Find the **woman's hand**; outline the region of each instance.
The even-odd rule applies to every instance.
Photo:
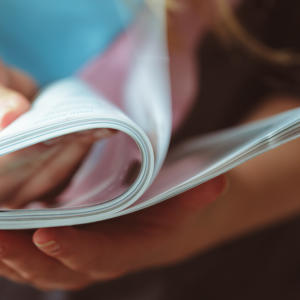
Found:
[[[198,251],[201,237],[197,235],[197,224],[204,206],[214,201],[224,190],[226,182],[224,177],[219,177],[164,203],[142,211],[115,219],[93,224],[74,227],[40,229],[34,232],[16,231],[0,231],[0,275],[15,281],[30,284],[40,289],[49,290],[61,289],[66,290],[82,288],[94,282],[114,279],[126,274],[148,268],[153,268],[174,263],[189,257]]]
[[[95,141],[112,135],[112,131],[105,130],[92,130],[55,139],[47,143],[39,144],[13,153],[0,158],[0,206],[10,208],[16,208],[23,207],[29,203],[34,201],[38,201],[43,204],[49,204],[48,199],[52,201],[55,197],[69,182],[75,172]],[[30,108],[30,102],[36,93],[37,89],[35,82],[26,74],[18,70],[6,67],[2,62],[0,65],[0,129],[3,129],[24,113]]]

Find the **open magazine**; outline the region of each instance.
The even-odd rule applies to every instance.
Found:
[[[149,207],[188,190],[215,177],[260,154],[300,136],[300,108],[292,110],[268,119],[192,140],[181,145],[168,153],[172,126],[172,112],[169,82],[168,59],[165,34],[165,16],[159,11],[144,8],[137,23],[137,45],[135,59],[128,77],[121,106],[115,105],[78,78],[68,78],[55,83],[43,90],[34,102],[32,109],[0,133],[0,155],[2,156],[51,139],[76,132],[102,128],[110,128],[119,131],[109,139],[96,143],[72,179],[69,185],[57,199],[53,208],[38,208],[30,207],[26,209],[4,210],[0,211],[0,229],[19,229],[71,225],[89,223],[117,217]]]

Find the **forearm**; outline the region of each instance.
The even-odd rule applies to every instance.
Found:
[[[248,231],[256,229],[299,213],[300,209],[300,140],[298,139],[258,157],[233,170],[228,174],[229,184],[227,192],[216,202],[203,212],[197,221],[197,235],[201,237],[199,248],[204,249],[226,240],[236,237]],[[265,117],[299,106],[299,101],[296,99],[280,99],[276,98],[265,102],[253,113],[249,117],[245,122]]]

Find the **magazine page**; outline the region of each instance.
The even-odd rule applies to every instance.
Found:
[[[125,123],[129,126],[135,127],[134,123],[119,110],[100,95],[95,93],[84,83],[75,77],[62,80],[53,84],[41,93],[34,102],[31,109],[6,128],[0,132],[0,155],[15,151],[33,144],[63,135],[82,130],[93,128],[92,121],[94,118],[103,119],[103,123],[116,122]],[[86,124],[78,125],[78,121],[82,121],[87,120]]]
[[[147,5],[141,12],[134,25],[132,43],[135,44],[133,57],[125,84],[123,97],[120,101],[120,109],[145,132],[151,143],[155,158],[152,181],[158,173],[166,156],[170,141],[172,121],[171,116],[171,102],[169,76],[169,63],[166,43],[164,10],[153,11]],[[107,141],[105,147],[100,144],[95,146],[92,152],[74,178],[71,185],[60,197],[58,202],[61,207],[73,208],[99,204],[119,196],[124,192],[124,178],[138,173],[141,163],[140,153],[135,144],[125,136],[119,136]],[[126,161],[124,161],[124,150],[126,154]]]
[[[169,144],[171,132],[171,104],[169,87],[168,56],[165,37],[165,17],[162,9],[154,12],[148,7],[144,7],[134,26],[132,42],[136,45],[134,49],[134,58],[131,64],[125,85],[124,97],[121,102],[120,109],[144,131],[151,142],[155,157],[154,173],[152,179],[156,176],[165,158]],[[109,199],[113,199],[121,195],[125,190],[124,177],[128,182],[128,177],[137,176],[141,163],[140,151],[131,140],[119,134],[118,136],[110,139],[104,144],[100,143],[94,146],[91,153],[74,177],[72,183],[56,202],[56,207],[75,208],[103,203]]]
[[[139,201],[135,203],[132,207],[122,212],[124,214],[133,212],[147,207],[153,205],[184,192],[226,172],[243,163],[263,153],[290,141],[300,137],[300,107],[261,121],[215,133],[186,142],[179,146],[169,153],[167,158],[161,171],[152,185]]]
[[[295,109],[290,111],[262,121],[232,129],[223,131],[190,141],[180,146],[168,155],[168,157],[160,173],[152,185],[142,197],[130,207],[118,211],[102,213],[96,207],[92,207],[88,209],[74,210],[43,210],[31,211],[28,215],[21,211],[16,211],[11,214],[8,212],[2,212],[0,220],[0,228],[7,229],[29,228],[57,226],[88,223],[113,218],[140,210],[156,204],[181,193],[232,169],[236,166],[258,155],[281,145],[296,138],[300,137],[300,109]]]
[[[59,197],[52,207],[77,208],[84,206],[95,205],[101,206],[102,211],[112,211],[131,204],[139,198],[149,185],[153,177],[154,157],[152,146],[146,134],[120,110],[94,92],[86,84],[75,78],[69,78],[54,84],[44,91],[37,99],[31,110],[0,133],[0,153],[3,155],[14,152],[38,143],[43,142],[55,137],[69,134],[73,132],[89,130],[97,128],[111,128],[117,130],[117,133],[107,140],[98,143],[100,153],[93,163],[96,167],[89,175],[93,179],[86,184],[83,172],[71,183],[72,191],[68,191]],[[8,176],[8,172],[13,172],[13,170],[7,170],[2,166],[0,175],[4,178]],[[47,156],[51,151],[51,147],[49,152],[41,153],[30,159],[43,159],[43,155]],[[40,209],[40,206],[29,206],[30,209]],[[131,146],[124,151],[124,144]],[[77,197],[71,197],[74,190]],[[17,161],[17,165],[24,162]]]
[[[124,109],[127,115],[139,125],[147,134],[152,144],[155,155],[155,169],[154,176],[158,173],[163,163],[167,153],[171,137],[172,123],[172,114],[169,69],[169,60],[166,36],[166,19],[164,6],[166,1],[158,1],[153,8],[151,6],[146,8],[141,14],[138,19],[137,24],[138,29],[137,34],[137,44],[135,56],[135,60],[129,74],[125,90]]]

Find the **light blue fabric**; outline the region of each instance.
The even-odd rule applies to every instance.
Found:
[[[128,1],[124,0],[0,0],[0,56],[6,63],[11,64],[28,72],[42,85],[57,79],[71,75],[86,62],[106,49],[112,41],[131,21],[134,13],[141,2],[140,0],[130,0],[135,5],[128,5]]]

